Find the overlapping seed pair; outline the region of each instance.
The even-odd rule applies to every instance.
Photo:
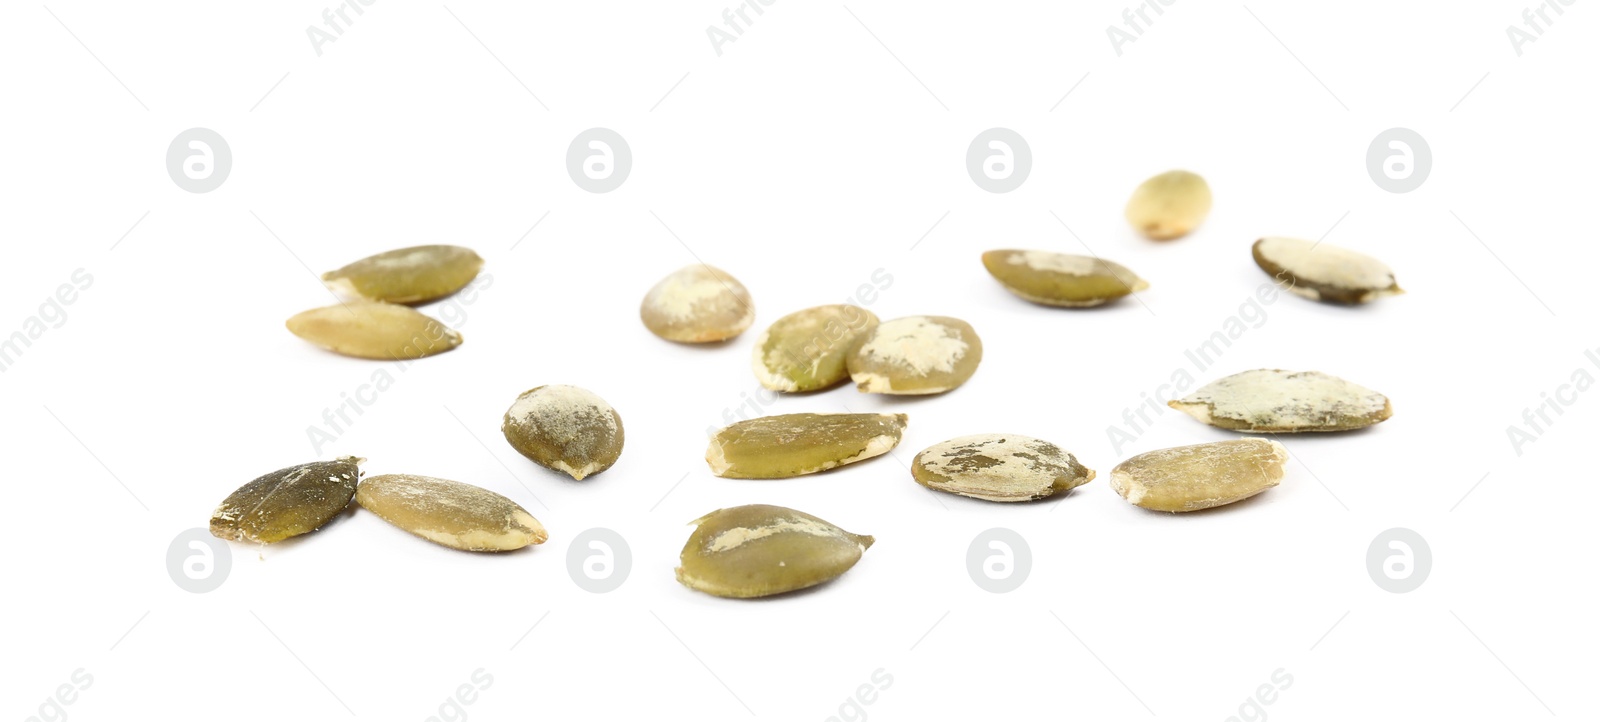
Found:
[[[309,310],[291,317],[285,324],[293,334],[330,351],[359,358],[387,360],[416,359],[452,350],[462,343],[462,334],[404,304],[420,304],[453,295],[472,281],[480,271],[484,261],[472,250],[451,245],[427,245],[393,250],[362,259],[321,277],[331,290],[352,299],[330,306]]]

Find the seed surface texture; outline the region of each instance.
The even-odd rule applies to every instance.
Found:
[[[720,597],[737,598],[763,597],[807,588],[832,580],[852,568],[875,540],[871,536],[852,534],[820,518],[785,507],[766,505],[749,505],[716,510],[691,523],[696,527],[681,553],[676,578],[687,587]]]
[[[355,457],[344,457],[334,461],[306,463],[281,469],[262,476],[240,487],[221,502],[210,519],[210,532],[219,539],[267,544],[315,531],[348,507],[354,495],[360,474],[359,465],[363,460]]]
[[[564,385],[548,385],[534,388],[520,395],[503,416],[502,432],[510,445],[527,458],[547,468],[566,473],[576,480],[601,472],[613,465],[620,456],[624,442],[624,431],[620,415],[602,398],[582,388]]]
[[[1225,505],[1251,497],[1279,484],[1288,457],[1287,450],[1279,443],[1269,439],[1247,438],[1157,450],[1137,455],[1116,466],[1111,473],[1110,486],[1133,505],[1157,511],[1188,512]]]

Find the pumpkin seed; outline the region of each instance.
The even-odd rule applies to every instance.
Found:
[[[1315,371],[1303,372],[1262,369],[1238,373],[1210,383],[1185,398],[1168,402],[1169,406],[1184,412],[1200,421],[1220,428],[1248,432],[1310,432],[1350,430],[1377,424],[1393,416],[1391,404],[1384,395],[1334,376]]]
[[[289,318],[285,325],[294,334],[318,346],[340,354],[361,358],[386,360],[415,359],[449,351],[460,345],[463,339],[460,333],[407,306],[372,301],[352,301],[347,303],[305,311]]]
[[[761,479],[786,478],[819,472],[885,454],[899,443],[908,416],[902,414],[829,413],[799,413],[756,418],[735,423],[714,433],[705,458],[715,476],[728,478]]]
[[[355,493],[360,474],[359,465],[364,459],[353,457],[343,457],[334,461],[308,463],[284,468],[262,476],[240,487],[221,502],[210,519],[210,531],[215,536],[226,540],[271,543],[317,530],[347,507]]]
[[[1282,237],[1261,238],[1253,245],[1252,252],[1256,264],[1280,283],[1288,291],[1308,299],[1343,304],[1361,304],[1378,298],[1405,293],[1396,283],[1393,271],[1383,262],[1361,253],[1329,244]]]
[[[1004,502],[1025,501],[1048,497],[1082,485],[1095,478],[1095,472],[1081,465],[1073,455],[1048,442],[1020,435],[985,434],[958,437],[929,447],[918,454],[911,464],[912,477],[919,483],[929,488],[990,501]]]
[[[756,341],[752,362],[755,375],[764,387],[775,391],[802,392],[828,388],[849,379],[846,358],[857,342],[878,325],[879,319],[869,311],[853,305],[841,304],[815,307],[784,316],[770,326]]]
[[[567,473],[577,481],[613,466],[620,456],[624,442],[624,431],[620,415],[602,398],[582,388],[564,385],[549,385],[534,388],[521,394],[504,415],[502,431],[509,444],[526,457],[547,468]]]
[[[752,599],[811,587],[837,578],[855,565],[864,551],[875,542],[872,536],[853,534],[817,517],[780,506],[750,505],[716,510],[690,523],[697,526],[682,551],[676,578],[687,587],[720,597]]]
[[[479,487],[455,481],[416,475],[391,474],[370,477],[361,482],[355,494],[357,503],[391,524],[415,535],[448,547],[470,551],[507,551],[545,542],[548,536],[543,525],[518,504],[499,494]]]
[[[640,315],[645,326],[653,333],[666,340],[684,343],[704,343],[721,341],[738,336],[754,322],[754,307],[749,293],[741,283],[725,272],[707,265],[700,264],[685,267],[669,275],[649,290],[641,305]]]
[[[1011,250],[994,250],[983,254],[982,260],[989,273],[1008,290],[1025,300],[1044,305],[1063,307],[1091,307],[1101,305],[1134,292],[1148,288],[1149,284],[1124,266],[1092,257],[1037,251]]]
[[[423,245],[384,252],[356,261],[336,270],[323,274],[322,279],[330,288],[344,295],[367,300],[406,304],[427,302],[454,294],[473,280],[483,266],[483,259],[470,249],[449,245]]]
[[[1212,207],[1212,193],[1206,181],[1199,175],[1183,170],[1174,170],[1149,178],[1137,187],[1125,209],[1126,218],[1134,228],[1153,240],[1169,240],[1184,236],[1204,221]]]
[[[982,342],[970,325],[958,319],[939,316],[912,316],[893,320],[879,324],[847,359],[847,367],[859,390],[864,392],[906,395],[920,395],[941,393],[958,387],[973,375],[982,358]]]
[[[1111,472],[1110,485],[1119,494],[1136,506],[1158,511],[1187,512],[1229,504],[1255,495],[1277,485],[1282,477],[1288,454],[1282,445],[1270,439],[1247,438],[1157,450],[1137,455],[1117,465]]]

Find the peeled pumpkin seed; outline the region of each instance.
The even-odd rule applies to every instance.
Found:
[[[1137,455],[1117,465],[1111,472],[1110,486],[1133,505],[1157,511],[1184,512],[1216,507],[1243,500],[1279,484],[1288,457],[1287,450],[1279,443],[1269,439],[1247,438],[1157,450]]]
[[[210,519],[210,532],[219,539],[267,544],[315,531],[348,507],[355,493],[360,474],[359,465],[364,459],[353,457],[343,457],[334,461],[308,463],[284,468],[262,476],[240,487],[221,502]]]
[[[1169,240],[1184,236],[1204,221],[1212,207],[1212,193],[1206,181],[1199,175],[1183,170],[1174,170],[1149,178],[1136,188],[1125,209],[1126,218],[1134,228],[1153,240]]]
[[[716,432],[709,445],[705,459],[715,475],[727,478],[758,479],[788,478],[827,470],[884,454],[899,443],[908,416],[902,414],[834,413],[801,413],[763,417],[738,422]]]
[[[1120,264],[1092,257],[1037,251],[1015,250],[996,250],[983,253],[982,260],[989,273],[1013,294],[1034,303],[1060,307],[1089,307],[1098,306],[1148,287],[1148,283]]]
[[[785,392],[803,392],[828,388],[849,379],[846,359],[856,343],[879,324],[879,319],[868,310],[852,305],[840,304],[814,307],[787,315],[772,324],[756,341],[752,363],[756,377],[765,388]]]
[[[1238,373],[1207,384],[1185,398],[1168,402],[1169,406],[1184,412],[1202,422],[1220,428],[1247,432],[1278,433],[1340,431],[1368,427],[1392,417],[1392,405],[1384,395],[1342,379],[1316,371],[1299,372],[1271,369],[1262,369]]]
[[[982,343],[972,326],[958,319],[939,316],[915,316],[891,320],[878,325],[847,359],[847,367],[859,390],[864,392],[903,395],[921,395],[941,393],[956,388],[972,376],[982,359]]]
[[[507,551],[545,542],[549,536],[542,524],[518,504],[501,495],[479,487],[459,482],[423,476],[400,474],[372,476],[361,482],[355,494],[355,502],[391,524],[424,539],[452,548],[469,551]]]
[[[353,301],[343,304],[308,310],[289,318],[285,325],[295,335],[325,349],[341,354],[360,358],[385,360],[416,359],[452,350],[463,342],[461,334],[436,320],[407,306],[371,301]]]
[[[640,312],[643,323],[651,332],[664,339],[682,343],[704,343],[721,341],[738,336],[754,322],[754,307],[749,293],[741,283],[725,272],[707,265],[700,264],[685,267],[669,275],[652,287],[643,300]]]
[[[1284,237],[1266,237],[1253,244],[1252,253],[1257,265],[1290,292],[1308,299],[1343,304],[1361,304],[1386,296],[1398,295],[1404,292],[1397,284],[1392,270],[1383,262],[1361,253],[1329,244]]]
[[[1082,485],[1095,478],[1095,472],[1081,465],[1073,455],[1048,442],[1020,435],[984,434],[959,437],[928,447],[915,457],[911,466],[912,476],[920,484],[932,489],[990,501],[1005,502],[1026,501],[1048,497]]]
[[[383,252],[351,263],[337,270],[323,274],[322,279],[330,288],[344,295],[368,300],[402,304],[422,303],[451,295],[463,288],[478,275],[484,260],[470,249],[449,245],[424,245]]]
[[[835,579],[853,567],[874,540],[872,536],[852,534],[817,517],[780,506],[748,505],[716,510],[690,523],[697,526],[682,551],[676,578],[687,587],[720,597],[752,599],[811,587]]]
[[[620,415],[602,398],[582,388],[564,385],[546,385],[522,393],[504,415],[502,431],[509,444],[527,458],[547,468],[567,473],[576,481],[610,468],[620,456],[624,442],[624,431]]]

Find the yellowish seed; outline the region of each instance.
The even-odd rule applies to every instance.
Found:
[[[436,320],[407,306],[372,301],[351,301],[346,303],[306,311],[289,318],[285,325],[294,334],[318,346],[340,354],[360,358],[385,360],[416,359],[452,350],[463,342],[461,334]]]
[[[752,324],[755,317],[754,306],[749,293],[741,283],[724,271],[701,263],[683,268],[669,275],[649,290],[641,304],[641,320],[651,332],[664,339],[682,343],[705,343],[721,341],[737,336]]]
[[[1136,188],[1125,209],[1126,218],[1135,229],[1154,240],[1168,240],[1183,237],[1203,222],[1212,208],[1212,193],[1206,181],[1197,174],[1182,170],[1173,170],[1148,179]]]
[[[499,494],[476,486],[438,478],[401,474],[371,476],[359,484],[355,497],[358,504],[392,524],[417,536],[451,548],[470,551],[508,551],[547,541],[548,535],[542,524],[518,504]]]
[[[1270,439],[1248,438],[1156,450],[1137,455],[1119,464],[1111,471],[1111,488],[1134,505],[1157,511],[1188,512],[1229,504],[1251,497],[1277,485],[1283,476],[1288,451],[1279,443]]]

